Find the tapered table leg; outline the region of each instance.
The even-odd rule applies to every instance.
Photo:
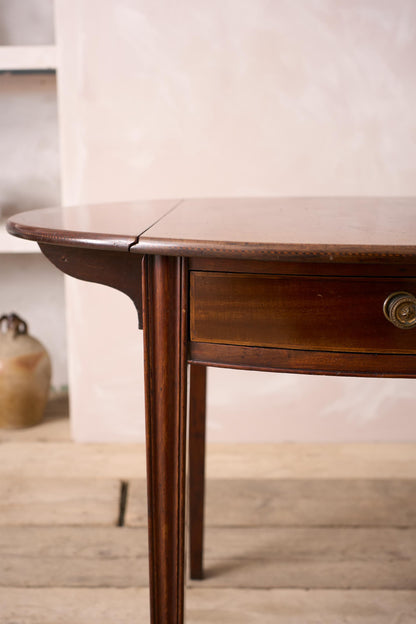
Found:
[[[190,540],[189,544],[190,566],[190,579],[203,579],[203,545],[204,523],[205,475],[205,449],[206,427],[206,366],[194,364],[190,366],[190,391],[189,414],[189,522]]]
[[[144,259],[143,276],[143,309],[146,399],[146,420],[149,538],[150,586],[151,624],[182,624],[184,615],[184,537],[185,501],[186,406],[186,329],[187,305],[185,259],[171,257],[149,256]]]

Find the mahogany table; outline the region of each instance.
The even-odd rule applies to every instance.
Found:
[[[285,372],[365,376],[416,377],[416,330],[416,266],[416,200],[409,198],[260,199],[170,200],[79,207],[62,210],[48,209],[20,214],[10,220],[7,228],[12,234],[38,242],[43,253],[63,272],[79,278],[112,286],[126,293],[135,304],[144,333],[151,615],[151,624],[179,624],[183,623],[185,481],[187,365],[191,364],[190,401],[190,548],[192,577],[202,577],[202,554],[205,417],[205,366],[214,366]]]

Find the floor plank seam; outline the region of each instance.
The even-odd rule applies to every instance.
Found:
[[[120,484],[120,489],[119,510],[119,514],[117,524],[118,527],[125,527],[125,517],[127,505],[128,493],[129,485],[128,481],[123,480]]]

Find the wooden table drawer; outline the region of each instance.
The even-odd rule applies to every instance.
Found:
[[[404,291],[416,295],[416,278],[376,278],[264,275],[193,271],[190,280],[190,341],[225,344],[292,349],[379,353],[416,353],[416,328],[402,329],[394,326],[383,314],[383,303],[393,292]]]

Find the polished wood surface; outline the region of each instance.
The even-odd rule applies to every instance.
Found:
[[[188,357],[190,363],[210,366],[249,370],[292,373],[290,372],[321,375],[339,375],[361,377],[371,377],[416,378],[416,364],[414,355],[393,354],[395,355],[376,353],[372,354],[362,353],[335,352],[295,349],[282,349],[196,342],[190,342],[189,346]]]
[[[235,273],[248,273],[282,275],[353,277],[401,277],[409,277],[414,278],[416,274],[416,268],[414,263],[405,261],[388,263],[382,262],[327,262],[318,261],[314,262],[294,260],[290,261],[272,260],[268,261],[246,259],[198,257],[189,257],[189,270],[194,271],[215,271]]]
[[[129,296],[136,308],[138,314],[139,328],[142,328],[142,307],[141,272],[142,256],[125,253],[119,253],[110,249],[92,248],[78,248],[40,243],[41,252],[59,269],[72,277],[91,282],[95,282],[115,288]]]
[[[407,377],[416,377],[416,329],[399,329],[386,319],[382,310],[385,299],[397,290],[416,294],[416,200],[409,198],[278,198],[274,199],[214,199],[152,202],[74,209],[61,214],[56,211],[36,211],[13,217],[8,227],[11,233],[39,242],[43,251],[59,269],[73,276],[113,286],[129,295],[143,317],[145,364],[151,624],[183,624],[186,415],[187,364],[191,364],[190,430],[191,576],[202,578],[205,429],[205,365],[314,374]]]
[[[190,273],[190,341],[290,349],[303,349],[331,351],[378,353],[416,353],[416,333],[395,327],[384,316],[383,305],[388,296],[397,291],[408,291],[416,293],[416,279],[303,277],[290,275],[237,274],[199,271]]]
[[[149,558],[150,605],[152,622],[159,624],[176,624],[183,621],[184,603],[184,536],[185,514],[186,410],[186,339],[187,333],[186,272],[182,259],[162,257],[145,257],[144,262],[143,293],[145,372],[147,472],[148,478]]]
[[[140,235],[176,206],[179,200],[155,200],[149,201],[125,202],[75,206],[63,208],[49,208],[20,213],[9,219],[7,226],[8,231],[13,235],[30,240],[58,245],[73,246],[80,248],[111,249],[129,251],[130,247],[136,243]]]
[[[325,260],[329,262],[366,261],[393,262],[404,258],[415,259],[416,203],[415,198],[248,198],[230,199],[217,199],[183,200],[173,211],[142,235],[137,245],[132,247],[132,252],[156,254],[198,256],[222,258],[228,257],[258,259],[269,259],[313,261]]]
[[[8,232],[27,239],[65,245],[126,249],[141,254],[182,255],[197,257],[268,259],[338,262],[362,262],[367,261],[388,263],[403,262],[406,258],[411,262],[416,262],[416,198],[265,198],[161,200],[105,204],[58,209],[36,210],[14,216],[8,221]]]
[[[205,491],[205,466],[206,424],[206,395],[207,373],[205,366],[195,364],[190,366],[189,428],[189,545],[190,579],[203,579],[204,511]]]

